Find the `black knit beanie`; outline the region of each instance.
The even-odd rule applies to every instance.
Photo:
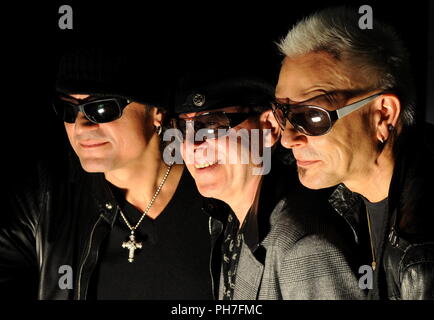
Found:
[[[142,103],[159,107],[161,109],[165,109],[167,102],[166,81],[164,69],[164,61],[160,61],[159,57],[150,53],[137,52],[131,49],[119,50],[115,50],[112,48],[76,48],[66,52],[62,57],[59,66],[56,84],[56,91],[68,94],[86,94],[106,96],[115,96],[124,97]]]

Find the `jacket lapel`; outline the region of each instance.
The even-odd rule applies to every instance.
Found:
[[[241,250],[240,258],[238,266],[237,271],[234,294],[234,300],[256,300],[258,295],[263,274],[264,267],[255,257],[251,251],[245,243],[243,243]]]

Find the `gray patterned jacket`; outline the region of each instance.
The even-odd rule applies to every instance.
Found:
[[[335,218],[343,220],[340,216],[333,217],[322,210],[317,211],[302,210],[291,207],[291,200],[284,198],[277,203],[269,218],[270,230],[260,244],[265,250],[265,258],[262,263],[255,257],[255,253],[243,242],[235,280],[234,299],[239,300],[244,299],[248,300],[259,299],[263,300],[286,299],[294,300],[327,299],[365,299],[365,293],[358,287],[358,280],[354,271],[358,263],[349,263],[349,257],[358,256],[348,243],[354,242],[354,238],[349,241],[342,236],[342,225],[335,223]],[[223,295],[223,278],[221,273],[220,277],[219,300]],[[350,229],[347,224],[344,228]]]

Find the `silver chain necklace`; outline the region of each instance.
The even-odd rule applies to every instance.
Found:
[[[134,232],[138,228],[142,221],[149,211],[155,200],[162,188],[169,174],[173,164],[170,164],[160,184],[157,189],[148,205],[144,211],[141,217],[135,226],[131,226],[131,225],[126,218],[121,209],[120,213],[128,228],[132,231],[129,237],[129,241],[122,242],[122,248],[125,248],[129,250],[129,255],[128,260],[131,264],[134,260],[135,249],[142,249],[142,242],[136,242]]]

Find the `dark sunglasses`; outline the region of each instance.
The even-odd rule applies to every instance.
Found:
[[[209,138],[214,139],[226,135],[229,129],[237,126],[256,113],[247,112],[241,113],[228,113],[221,111],[216,112],[212,112],[204,113],[194,117],[184,119],[180,118],[172,119],[172,126],[175,128],[180,130],[185,140],[188,130],[194,129],[193,133],[196,140],[197,141],[196,133],[201,129],[205,129],[203,139]]]
[[[53,106],[56,113],[64,122],[71,123],[75,122],[78,112],[82,112],[87,119],[93,123],[99,124],[113,121],[121,117],[123,109],[132,101],[125,98],[115,97],[108,97],[100,98],[90,97],[84,100],[78,100],[66,95],[56,95],[53,101]],[[87,101],[81,104],[79,103],[83,101]]]
[[[330,111],[318,106],[310,105],[299,105],[283,104],[276,102],[271,102],[273,113],[280,126],[284,131],[286,124],[287,119],[296,130],[310,136],[318,136],[323,135],[329,132],[336,121],[341,118],[357,110],[384,93],[383,91],[363,99],[356,102],[333,111]]]

